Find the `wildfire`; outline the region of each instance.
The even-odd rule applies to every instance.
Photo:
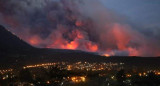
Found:
[[[105,54],[102,56],[110,57],[110,55],[109,54]]]
[[[35,6],[29,5],[32,11],[29,11],[27,7],[22,5],[18,2],[19,3],[12,3],[9,1],[2,4],[2,8],[15,11],[8,15],[7,16],[5,10],[1,10],[1,14],[3,17],[2,22],[11,28],[13,32],[25,41],[32,45],[36,47],[47,48],[65,49],[80,50],[91,52],[96,52],[102,55],[107,57],[115,55],[119,55],[140,56],[144,56],[148,55],[159,56],[159,49],[157,41],[150,41],[151,38],[146,37],[142,34],[138,30],[134,29],[122,19],[110,11],[109,11],[97,0],[89,0],[93,2],[91,4],[89,1],[83,0],[81,4],[78,0],[75,1],[73,0],[47,0],[44,5],[37,3],[37,9],[35,9]],[[20,15],[18,14],[23,10],[17,11],[20,8],[8,8],[8,5],[12,6],[12,4],[16,4],[17,7],[22,7],[25,14]],[[28,3],[28,1],[21,1],[24,3]],[[30,0],[29,3],[35,3]],[[38,8],[38,17],[36,14]],[[96,5],[97,9],[93,9]],[[40,0],[36,2],[41,2]]]
[[[64,38],[62,34],[64,34],[68,31],[66,31],[62,29],[64,27],[61,27],[61,28],[56,31],[55,30],[56,35],[51,35],[51,38],[54,40],[52,44],[48,45],[47,44],[47,48],[52,48],[69,49],[74,50],[78,49],[87,51],[92,52],[99,52],[99,50],[101,50],[98,43],[96,43],[92,41],[88,40],[88,36],[85,34],[87,33],[82,30],[76,29],[75,29],[69,32],[68,32],[68,36],[72,41],[69,40]],[[110,40],[114,40],[113,44],[114,46],[116,45],[119,51],[120,50],[125,50],[129,52],[129,56],[134,56],[139,55],[139,52],[135,49],[131,47],[126,46],[130,43],[131,37],[125,29],[125,27],[118,24],[116,24],[112,27],[114,28],[110,31],[112,35],[112,38],[114,38]],[[29,39],[29,43],[33,45],[34,46],[41,44],[42,40],[39,36],[34,36]],[[103,51],[105,54],[101,56],[111,57],[109,56],[113,55],[111,56],[115,55],[114,51],[112,51],[112,48],[109,48],[105,50],[106,52]],[[83,25],[82,24],[82,21],[76,21],[76,25],[79,26]],[[106,53],[109,52],[111,53]],[[112,41],[111,42],[112,44]]]
[[[115,38],[116,44],[117,42],[117,48],[118,46],[119,50],[124,50],[128,48],[126,47],[130,40],[131,39],[129,34],[127,33],[130,33],[126,31],[128,30],[124,29],[126,28],[118,24],[115,24],[112,30],[113,32],[113,34]]]
[[[78,47],[78,43],[74,41],[72,41],[72,42],[67,44],[65,47],[67,49],[76,49]]]
[[[73,30],[71,36],[71,38],[75,38],[74,37],[78,39],[85,39],[85,37],[83,33],[79,30],[75,29],[77,30]]]
[[[89,51],[94,52],[96,52],[98,49],[98,45],[94,44],[93,45],[90,41],[88,44],[87,42],[87,46],[89,50]]]
[[[139,53],[136,49],[132,48],[128,48],[129,54],[129,56],[135,56],[139,55]]]

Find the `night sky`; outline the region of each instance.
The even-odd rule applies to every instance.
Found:
[[[158,38],[160,35],[159,36],[160,28],[159,30],[160,26],[160,8],[159,4],[160,6],[160,1],[158,0],[128,0],[130,1],[126,0],[120,0],[116,1],[112,0],[102,0],[102,1],[106,7],[118,13],[127,17],[129,21],[130,21],[136,25],[140,27],[140,28],[136,29],[139,30],[143,30],[141,31],[151,33],[147,35],[151,35],[154,36]]]
[[[0,0],[0,24],[4,26],[13,33],[15,33],[17,36],[33,46],[41,48],[48,48],[80,50],[92,52],[96,52],[102,55],[111,56],[160,56],[160,1],[158,0]]]

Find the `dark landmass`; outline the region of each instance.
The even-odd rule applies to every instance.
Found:
[[[59,62],[63,61],[72,62],[76,62],[80,61],[85,62],[120,62],[125,63],[125,65],[129,67],[134,66],[142,67],[146,67],[150,66],[154,68],[158,68],[160,64],[160,58],[158,57],[150,57],[142,58],[144,57],[139,57],[117,56],[112,57],[108,58],[104,56],[101,56],[95,53],[86,52],[77,50],[67,50],[55,49],[37,48],[33,47],[22,40],[7,30],[2,26],[0,26],[0,68],[17,67],[21,67],[25,65],[36,64],[40,63],[53,62]]]

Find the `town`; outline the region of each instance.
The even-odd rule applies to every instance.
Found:
[[[143,78],[147,82],[150,78],[155,80],[159,80],[160,76],[160,70],[146,70],[148,71],[136,70],[136,69],[132,71],[130,70],[126,70],[125,65],[126,64],[121,62],[119,63],[111,63],[113,62],[105,63],[103,62],[99,63],[79,62],[72,63],[66,62],[54,62],[52,63],[46,63],[31,65],[27,65],[20,69],[15,69],[9,68],[11,69],[0,70],[0,81],[4,86],[10,84],[8,85],[17,86],[43,86],[86,86],[94,84],[95,86],[99,85],[111,86],[117,86],[117,84],[121,84],[124,86],[132,86],[136,85],[139,86],[142,84],[147,84],[145,83],[137,80],[139,79],[143,80]],[[159,84],[158,81],[157,84]]]

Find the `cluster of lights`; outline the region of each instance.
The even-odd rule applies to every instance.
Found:
[[[9,69],[5,70],[0,70],[0,73],[3,74],[8,72],[12,72],[14,70],[12,69]]]
[[[157,72],[154,74],[159,75],[160,75],[160,72]]]
[[[31,65],[22,67],[25,69],[28,68],[34,68],[38,67],[51,66],[56,65],[56,63],[45,63],[47,64],[43,64]]]
[[[147,73],[145,72],[137,74],[140,76],[149,76],[146,74],[151,72],[153,71],[149,71]],[[160,75],[160,72],[158,71],[154,71],[152,72],[156,75]]]
[[[86,76],[73,76],[75,77],[71,77],[71,81],[75,83],[85,82],[86,80]]]
[[[115,66],[118,66],[118,63],[110,63],[112,62],[108,63],[95,63],[83,62],[85,63],[81,62],[78,62],[70,64],[67,62],[59,62],[55,63],[48,63],[44,64],[30,65],[22,67],[25,69],[28,68],[33,68],[42,67],[47,68],[48,67],[57,66],[61,69],[74,70],[85,70],[89,71],[90,70],[94,71],[105,70],[109,70]]]
[[[85,70],[90,71],[90,70],[94,71],[105,70],[110,70],[108,69],[115,67],[113,66],[118,66],[118,63],[90,63],[86,62],[82,63],[83,62],[79,62],[75,63],[71,65],[67,65],[67,70]]]
[[[130,74],[126,74],[126,77],[132,77],[132,75]]]

